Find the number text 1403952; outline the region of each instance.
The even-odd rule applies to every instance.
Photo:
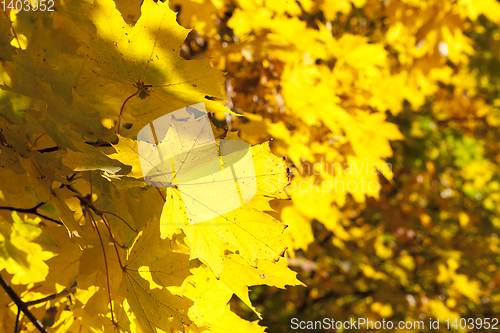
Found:
[[[8,9],[18,11],[54,11],[54,0],[1,0],[0,4],[4,12]]]

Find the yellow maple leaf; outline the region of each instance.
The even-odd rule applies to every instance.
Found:
[[[13,211],[12,218],[14,222],[12,225],[0,217],[0,270],[6,269],[8,273],[13,275],[12,279],[12,283],[17,284],[26,284],[44,281],[49,271],[49,267],[45,262],[55,255],[48,251],[44,251],[41,245],[34,240],[42,233],[42,229],[37,226],[39,222],[39,218],[32,220],[28,218],[21,219],[17,213]]]

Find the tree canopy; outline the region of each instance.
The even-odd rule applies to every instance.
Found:
[[[476,325],[475,319],[497,318],[500,311],[500,208],[500,110],[500,2],[493,0],[340,0],[180,0],[160,1],[86,0],[4,1],[0,18],[0,280],[0,331],[11,332],[265,332],[290,332],[292,318],[304,321],[365,319],[395,322],[425,320],[425,331],[448,331],[445,321],[474,320],[473,327],[453,326],[454,331],[491,331]],[[213,135],[215,164],[235,175],[250,166],[253,174],[236,183],[242,205],[228,212],[217,207],[230,204],[225,193],[227,178],[191,179],[189,192],[181,180],[183,173],[198,173],[210,163],[204,160],[172,162],[170,178],[156,183],[148,182],[141,152],[141,131],[161,117],[185,108],[186,118],[170,120],[179,129],[202,121],[185,107],[204,104],[210,124],[202,132]],[[176,149],[183,141],[170,132],[149,143],[148,152]],[[245,147],[246,160],[231,150],[224,156],[224,141]],[[429,319],[440,320],[440,328],[429,328]],[[193,219],[195,211],[206,219]],[[245,186],[253,195],[245,198]]]

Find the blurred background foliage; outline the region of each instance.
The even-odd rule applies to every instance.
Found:
[[[497,317],[500,312],[499,228],[500,174],[499,163],[500,87],[500,2],[493,0],[340,0],[265,1],[261,0],[173,0],[170,7],[179,12],[178,23],[193,29],[181,52],[187,59],[210,57],[214,66],[227,72],[226,93],[229,108],[243,116],[216,115],[221,126],[227,125],[251,144],[272,140],[275,153],[286,156],[293,176],[288,192],[292,201],[275,205],[288,227],[285,236],[288,247],[289,264],[307,286],[280,290],[268,287],[253,287],[251,297],[264,316],[263,324],[272,332],[290,332],[290,319],[317,320],[327,317],[342,320],[359,317],[389,321]],[[242,303],[235,300],[233,306],[239,314],[249,319],[257,319]]]

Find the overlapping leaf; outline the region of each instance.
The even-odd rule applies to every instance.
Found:
[[[209,60],[187,61],[180,56],[181,46],[189,31],[176,24],[176,14],[163,2],[146,1],[138,8],[107,0],[92,2],[56,1],[56,11],[43,17],[31,12],[19,13],[13,26],[3,16],[0,22],[1,88],[8,92],[2,95],[0,149],[1,178],[17,185],[20,189],[3,184],[0,194],[4,243],[17,248],[4,256],[17,258],[29,278],[14,278],[20,283],[37,282],[33,290],[23,286],[18,289],[26,301],[63,292],[59,296],[33,306],[33,312],[56,332],[74,331],[83,332],[98,331],[111,332],[202,331],[223,332],[234,326],[246,331],[263,332],[257,323],[244,321],[229,309],[228,303],[234,293],[250,306],[248,287],[260,283],[281,286],[299,284],[281,256],[285,249],[281,236],[285,226],[271,215],[276,216],[269,202],[275,199],[287,199],[283,189],[288,180],[284,161],[271,154],[268,144],[252,147],[251,154],[256,173],[255,197],[243,206],[228,214],[220,214],[204,223],[192,224],[187,219],[179,188],[158,189],[145,187],[134,135],[149,122],[174,110],[204,101],[209,111],[225,110],[215,99],[221,99],[223,73],[211,67]],[[9,233],[11,224],[17,228],[22,221],[3,211],[17,210],[40,217],[41,239],[24,241],[15,233]],[[15,29],[29,42],[20,48],[10,47]],[[235,281],[231,278],[240,270],[253,273],[250,279]],[[226,131],[213,129],[218,137],[226,135]],[[233,132],[224,139],[238,139]],[[36,249],[39,259],[30,257]],[[229,258],[238,265],[225,264]],[[278,278],[272,279],[274,267]],[[12,101],[4,104],[4,96]],[[35,329],[28,324],[27,331]]]

